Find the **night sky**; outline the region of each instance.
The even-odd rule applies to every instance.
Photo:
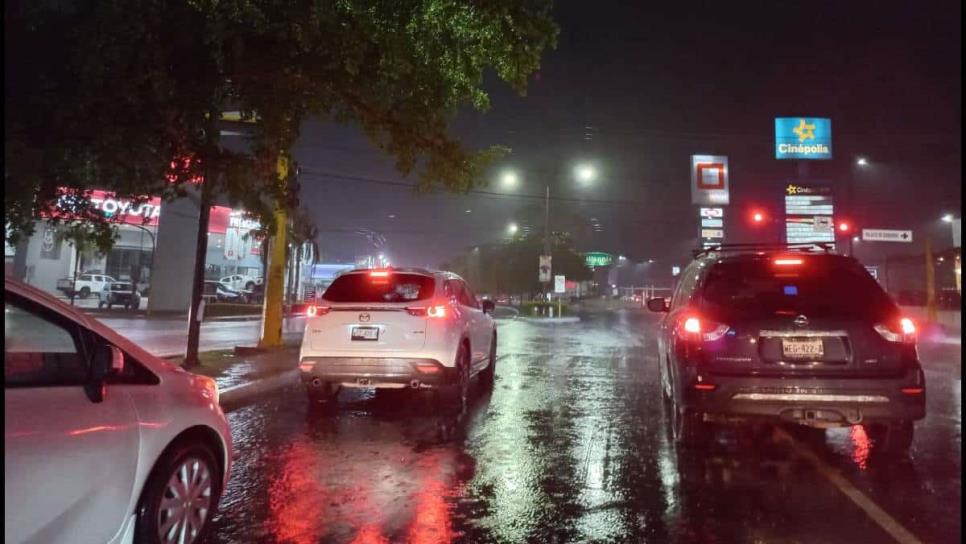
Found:
[[[452,129],[470,147],[505,144],[514,151],[504,162],[523,178],[513,196],[437,194],[418,196],[398,182],[409,182],[354,129],[323,122],[307,123],[294,155],[313,174],[303,176],[303,206],[313,211],[322,232],[320,243],[326,261],[345,260],[374,251],[366,237],[350,231],[366,229],[382,233],[394,265],[435,266],[470,246],[499,240],[511,220],[540,232],[543,188],[551,183],[551,212],[600,222],[603,231],[578,237],[578,250],[604,250],[639,260],[684,264],[698,231],[689,191],[689,157],[693,154],[728,154],[732,200],[725,219],[729,241],[773,240],[775,234],[747,229],[746,212],[753,205],[781,213],[782,187],[797,174],[795,161],[778,161],[773,158],[774,116],[807,116],[832,118],[834,160],[810,162],[810,178],[832,182],[838,192],[853,173],[857,207],[840,212],[861,227],[915,229],[917,242],[931,236],[940,247],[950,245],[949,226],[937,220],[944,213],[961,214],[961,8],[958,0],[924,2],[716,2],[700,3],[602,2],[560,2],[555,11],[561,30],[557,49],[545,54],[541,72],[532,78],[527,97],[519,97],[495,78],[485,81],[493,103],[488,113],[461,112]],[[594,161],[602,174],[593,187],[581,188],[568,176],[576,161]],[[854,172],[854,158],[866,156],[871,166]],[[495,178],[486,191],[503,192]],[[906,249],[864,247],[865,252]]]

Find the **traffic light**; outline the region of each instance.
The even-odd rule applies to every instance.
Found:
[[[852,231],[852,226],[850,222],[846,220],[842,220],[836,225],[836,229],[839,234],[844,236],[849,235]]]
[[[751,211],[750,217],[751,223],[755,226],[759,226],[765,224],[767,220],[767,216],[764,210],[756,209]]]

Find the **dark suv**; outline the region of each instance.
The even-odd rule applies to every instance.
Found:
[[[661,322],[658,341],[662,393],[669,404],[674,439],[687,444],[700,444],[711,438],[714,423],[737,423],[765,420],[800,424],[820,429],[863,424],[879,449],[906,452],[913,438],[913,421],[925,417],[925,383],[916,348],[915,327],[858,261],[836,254],[809,252],[792,248],[723,248],[699,253],[684,272],[670,300],[659,298],[648,300],[649,310],[668,313]]]

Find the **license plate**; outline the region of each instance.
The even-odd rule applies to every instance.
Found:
[[[378,341],[379,330],[378,327],[353,327],[352,330],[351,337],[353,341]]]
[[[782,344],[783,354],[786,358],[795,359],[821,358],[824,354],[823,340],[819,339],[804,339],[800,340],[782,340]]]

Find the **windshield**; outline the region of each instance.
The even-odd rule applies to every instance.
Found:
[[[354,273],[341,276],[330,285],[323,295],[323,299],[334,302],[394,303],[415,301],[428,299],[433,296],[434,286],[434,278],[419,274],[393,273],[384,276],[367,273]]]
[[[796,257],[791,262],[801,261],[801,264],[777,265],[773,259],[764,259],[751,262],[727,262],[715,264],[709,271],[701,293],[703,307],[710,313],[723,319],[767,317],[778,315],[806,315],[810,317],[839,317],[880,318],[894,309],[892,302],[866,270],[844,259]]]

